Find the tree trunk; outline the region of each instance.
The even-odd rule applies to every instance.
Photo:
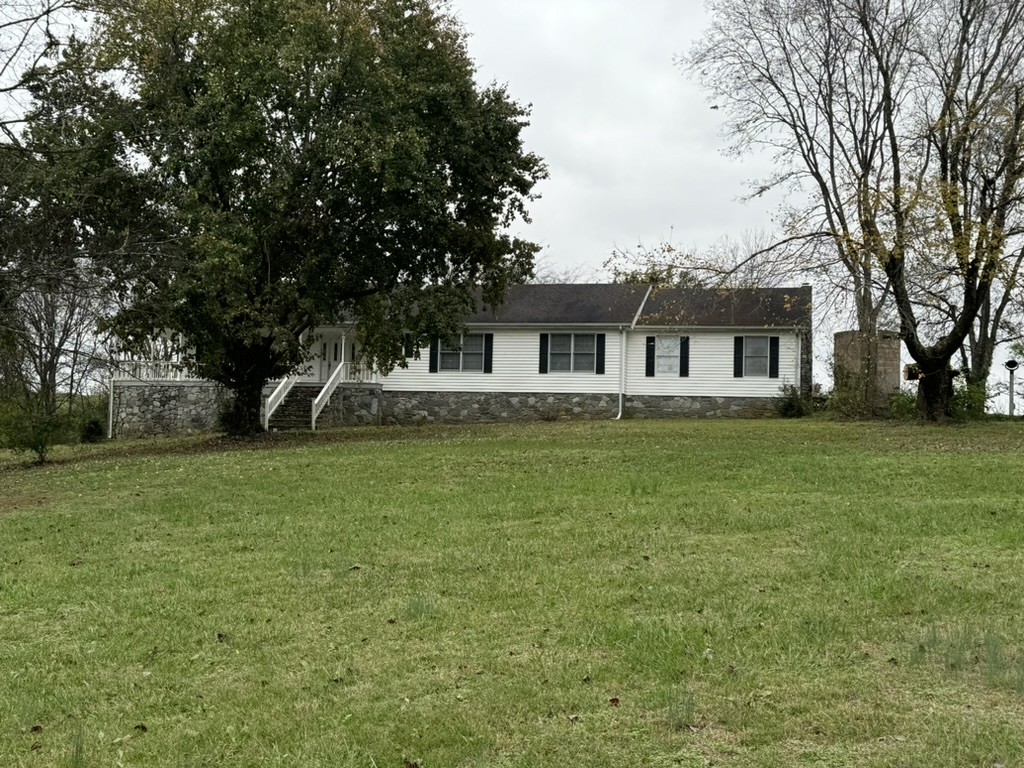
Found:
[[[932,422],[944,422],[953,417],[953,380],[956,373],[949,369],[947,360],[943,365],[925,370],[923,366],[918,383],[918,396],[917,400],[918,412],[922,419]]]
[[[234,397],[229,410],[225,416],[225,421],[223,425],[227,433],[232,436],[245,437],[256,435],[264,432],[261,415],[264,381],[248,381],[233,388]]]

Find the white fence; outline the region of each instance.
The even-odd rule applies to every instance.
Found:
[[[118,381],[197,381],[199,377],[192,375],[181,362],[170,360],[115,360],[110,362],[110,379]]]

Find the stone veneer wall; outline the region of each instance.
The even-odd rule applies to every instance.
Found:
[[[113,382],[113,420],[111,437],[122,438],[194,433],[216,431],[218,427],[218,416],[228,397],[222,387],[212,382],[194,381],[140,382],[119,380]]]
[[[484,422],[503,422],[569,419],[612,419],[618,412],[618,394],[546,394],[435,392],[384,392],[382,423],[393,424]],[[766,416],[774,413],[773,400],[769,398],[638,396],[626,395],[623,418],[738,417]]]
[[[632,418],[720,418],[729,417],[748,418],[774,416],[777,412],[774,399],[763,397],[713,397],[709,396],[689,397],[661,396],[626,396],[625,417]]]
[[[340,387],[318,419],[318,428],[394,424],[506,422],[569,419],[613,419],[618,412],[618,394],[480,393],[450,392],[384,392],[378,387]],[[113,394],[114,410],[113,437],[124,438],[217,431],[218,415],[228,396],[219,385],[203,382],[143,382],[115,381]],[[767,398],[640,396],[626,395],[623,418],[699,418],[764,416],[774,414],[773,400]]]
[[[330,401],[318,417],[317,424],[318,429],[343,426],[355,426],[378,425],[382,423],[382,392],[379,386],[373,387],[362,386],[358,387],[339,387],[332,396]]]

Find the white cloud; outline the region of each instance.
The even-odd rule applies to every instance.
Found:
[[[598,268],[614,246],[631,247],[641,241],[651,245],[670,237],[677,246],[704,246],[724,236],[770,226],[770,214],[778,198],[740,204],[748,179],[765,176],[769,167],[764,159],[750,158],[744,163],[724,156],[718,113],[710,108],[698,87],[674,64],[706,26],[707,18],[699,3],[668,0],[521,0],[517,2],[486,0],[455,0],[453,7],[470,35],[469,48],[482,82],[506,83],[513,99],[533,105],[531,124],[525,135],[528,148],[546,159],[552,178],[538,187],[543,198],[532,205],[533,224],[521,229],[522,234],[546,246],[550,263]]]

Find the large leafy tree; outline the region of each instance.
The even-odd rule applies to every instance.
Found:
[[[403,335],[421,343],[431,335],[455,333],[481,285],[490,300],[530,272],[535,245],[504,234],[506,225],[525,214],[534,184],[545,172],[541,160],[523,149],[521,137],[527,114],[500,86],[477,87],[462,28],[437,3],[427,0],[144,0],[105,8],[98,39],[98,63],[124,78],[136,114],[125,134],[136,150],[138,172],[152,177],[179,238],[155,257],[125,261],[121,275],[131,306],[116,322],[124,339],[140,338],[155,329],[183,334],[196,372],[229,387],[235,403],[229,427],[239,434],[258,430],[262,389],[267,381],[288,374],[305,360],[309,329],[347,313],[359,317],[366,357],[382,371],[400,363]]]
[[[823,257],[840,265],[855,301],[861,329],[873,334],[879,315],[891,300],[906,347],[920,369],[919,410],[924,417],[940,421],[950,413],[952,386],[949,366],[989,301],[993,282],[1015,272],[1007,257],[1019,228],[1024,152],[1024,37],[1020,33],[1024,5],[1018,0],[767,0],[751,4],[737,0],[714,0],[710,5],[715,23],[687,60],[725,110],[737,150],[760,146],[774,150],[780,172],[769,184],[796,184],[808,205],[794,219],[802,233],[824,232],[832,246]],[[935,313],[937,297],[927,292],[941,285],[942,313]]]

